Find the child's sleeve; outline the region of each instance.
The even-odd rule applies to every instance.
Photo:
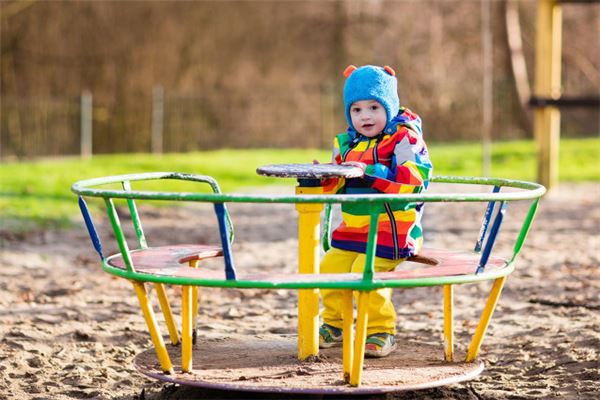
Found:
[[[321,185],[323,188],[323,194],[336,194],[344,186],[345,182],[345,178],[330,178],[322,180]],[[339,141],[337,137],[335,137],[334,140],[332,152],[332,157],[331,164],[338,165],[342,163],[342,158],[340,152],[340,148]]]
[[[403,129],[397,132],[398,140],[395,145],[390,169],[382,164],[368,165],[365,174],[364,178],[371,187],[383,193],[389,194],[408,193],[418,193],[427,188],[430,179],[432,175],[432,165],[430,161],[426,144],[422,137],[415,132],[404,127]]]

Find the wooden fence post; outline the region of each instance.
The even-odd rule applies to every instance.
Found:
[[[153,90],[152,117],[151,140],[151,151],[155,154],[163,154],[163,132],[164,110],[164,90],[162,86],[156,86]]]
[[[491,172],[491,146],[492,140],[493,106],[493,34],[491,13],[490,9],[492,5],[490,2],[482,1],[481,4],[482,30],[482,47],[483,69],[482,108],[482,156],[483,176],[488,177]]]
[[[538,0],[537,9],[535,74],[535,97],[559,99],[561,90],[561,62],[562,28],[562,14],[561,5],[555,0]],[[534,133],[538,151],[538,181],[549,189],[556,185],[558,181],[558,163],[560,128],[560,111],[555,105],[535,108]]]
[[[93,150],[92,145],[93,145],[92,126],[92,96],[91,92],[86,90],[81,94],[80,131],[80,155],[84,158],[91,158]]]
[[[330,148],[334,136],[337,132],[335,131],[336,127],[335,118],[335,101],[333,84],[329,83],[321,84],[320,95],[321,130],[320,134],[319,147],[324,148]]]

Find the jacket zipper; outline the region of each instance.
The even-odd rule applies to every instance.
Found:
[[[388,216],[390,220],[391,225],[393,242],[394,246],[394,259],[398,259],[399,253],[399,245],[397,235],[397,228],[395,224],[395,218],[392,211],[390,206],[388,203],[384,203],[384,207]]]
[[[383,135],[380,134],[377,138],[376,141],[376,143],[373,149],[373,154],[374,164],[376,164],[379,162],[378,157],[377,148],[379,144],[382,139]]]
[[[391,209],[388,203],[384,203],[384,207],[391,223],[392,234],[394,250],[394,259],[398,259],[399,251],[399,247],[397,235],[397,228],[395,222],[395,218]],[[373,155],[374,163],[378,163],[377,147],[379,143],[380,139],[378,138],[375,145],[373,149]],[[341,160],[345,161],[347,155],[359,141],[355,143],[345,151]],[[366,149],[363,153],[359,159],[360,160],[368,150],[370,146],[371,140],[369,137],[369,142]]]

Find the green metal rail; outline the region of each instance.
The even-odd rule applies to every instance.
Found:
[[[72,186],[72,190],[76,195],[93,197],[153,200],[188,201],[219,203],[235,202],[250,203],[357,203],[364,202],[374,204],[409,202],[469,202],[526,200],[540,198],[545,192],[545,188],[540,184],[523,181],[494,178],[438,176],[430,180],[434,183],[473,184],[517,188],[525,191],[506,193],[488,193],[432,194],[428,193],[393,195],[386,194],[366,195],[296,195],[292,196],[224,194],[207,194],[179,192],[133,191],[101,189],[91,188],[100,185],[120,183],[124,181],[138,181],[162,179],[171,179],[204,182],[200,179],[211,177],[168,172],[150,173],[114,176],[79,181]]]

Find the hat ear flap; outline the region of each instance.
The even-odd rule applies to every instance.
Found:
[[[394,70],[389,66],[385,65],[387,66],[384,66],[383,68],[388,74],[392,76],[396,76],[396,74]]]
[[[343,72],[344,77],[347,78],[357,69],[357,67],[353,65],[349,65]]]

